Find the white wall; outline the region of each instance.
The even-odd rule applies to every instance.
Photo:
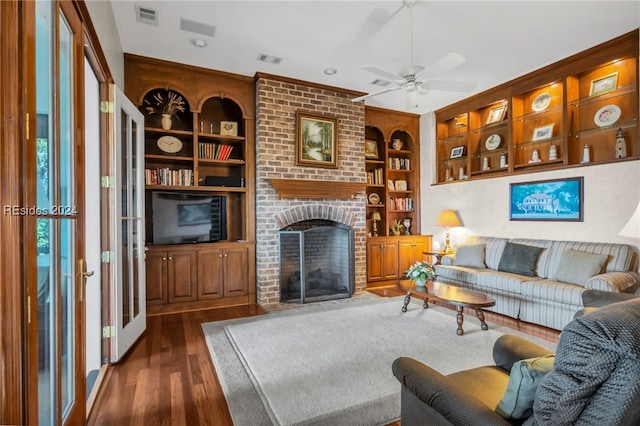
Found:
[[[451,229],[452,244],[462,243],[467,235],[481,235],[507,237],[520,237],[549,239],[627,243],[639,247],[640,239],[623,237],[618,235],[633,213],[640,200],[640,160],[622,162],[603,165],[593,165],[560,170],[440,185],[435,185],[435,114],[429,113],[421,117],[421,214],[422,234],[433,234],[435,241],[444,242],[444,229],[433,226],[440,211],[446,209],[457,210],[465,227]],[[509,221],[509,183],[570,177],[584,176],[584,222]]]
[[[101,48],[102,48],[115,83],[120,88],[124,89],[124,58],[120,40],[115,19],[110,1],[102,0],[87,0],[86,4],[91,16],[91,20],[99,39]],[[133,12],[133,3],[132,5],[132,14]]]

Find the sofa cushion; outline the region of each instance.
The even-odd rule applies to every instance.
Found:
[[[510,420],[515,419],[525,419],[532,415],[535,393],[538,385],[544,376],[549,372],[553,370],[554,354],[541,357],[521,360],[513,364],[505,393],[496,408],[496,412],[503,417]]]
[[[521,295],[530,300],[546,301],[577,306],[582,306],[582,293],[586,290],[582,286],[546,279],[534,280],[523,282],[521,289]]]
[[[553,241],[551,240],[543,240],[531,239],[517,238],[508,240],[513,243],[526,245],[531,246],[539,247],[543,249],[538,258],[535,271],[535,275],[542,278],[547,278],[549,273],[549,258]]]
[[[477,278],[485,269],[480,270],[476,268],[472,268],[456,266],[438,265],[436,268],[437,281],[443,278],[457,282],[465,283],[464,287],[469,287],[477,283]]]
[[[498,265],[505,245],[508,239],[495,237],[475,236],[471,236],[466,239],[465,244],[469,245],[478,244],[486,244],[485,255],[485,263],[488,268],[497,270]]]
[[[604,272],[611,272],[618,271],[625,272],[630,270],[634,261],[634,253],[631,246],[625,244],[607,243],[579,242],[573,241],[554,241],[551,250],[549,258],[549,277],[553,277],[560,263],[562,254],[567,250],[570,249],[597,254],[604,254],[608,256],[608,260]]]
[[[485,268],[485,244],[476,244],[474,245],[466,245],[458,246],[453,264],[456,266],[460,266],[476,268]]]
[[[535,269],[540,252],[544,249],[532,246],[507,242],[505,245],[501,259],[498,266],[499,271],[507,272],[534,277],[535,275]]]
[[[603,254],[595,254],[569,249],[562,254],[560,262],[553,278],[558,281],[585,286],[589,278],[599,274],[603,268],[604,263],[607,261],[608,256]]]
[[[536,277],[528,277],[521,275],[507,272],[495,271],[487,269],[482,274],[478,274],[475,278],[475,284],[484,288],[488,288],[500,290],[510,293],[517,294],[521,294],[521,289],[524,282],[540,279]]]

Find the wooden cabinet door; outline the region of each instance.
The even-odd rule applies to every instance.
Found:
[[[397,241],[391,241],[386,239],[374,240],[367,241],[367,277],[368,281],[378,281],[398,278],[398,245]]]
[[[198,261],[198,300],[210,299],[214,299],[223,297],[224,268],[223,267],[224,261],[223,250],[217,249],[206,249],[198,251],[197,257]]]
[[[225,273],[224,288],[224,297],[241,296],[248,294],[248,247],[239,247],[237,248],[228,248],[224,250]]]
[[[400,248],[399,251],[399,272],[401,277],[407,269],[413,264],[419,261],[423,261],[426,257],[423,252],[431,250],[431,240],[429,236],[417,236],[413,238],[401,239],[399,243]]]
[[[149,250],[146,255],[146,299],[147,305],[167,304],[167,253],[162,251],[153,251]]]
[[[178,302],[192,301],[196,299],[197,289],[196,273],[197,264],[195,251],[169,251],[167,260],[168,268],[167,282],[168,286],[168,297],[169,303]]]

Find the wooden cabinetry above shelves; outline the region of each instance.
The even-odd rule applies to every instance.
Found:
[[[436,163],[438,184],[547,170],[640,159],[638,88],[638,29],[629,33],[492,89],[436,111]],[[623,138],[624,149],[620,149],[620,134]]]

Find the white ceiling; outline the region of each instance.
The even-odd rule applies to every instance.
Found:
[[[370,83],[379,77],[361,68],[371,64],[398,75],[410,64],[410,10],[402,6],[402,1],[268,1],[188,1],[184,0],[146,1],[113,0],[112,5],[122,46],[125,52],[251,76],[257,71],[369,93],[383,89]],[[640,1],[630,1],[431,1],[417,2],[414,8],[414,64],[426,66],[449,52],[461,53],[467,62],[435,78],[441,80],[476,81],[477,93],[640,27]],[[442,107],[467,97],[470,93],[432,91],[420,97],[418,108],[406,108],[404,93],[397,91],[367,99],[365,104],[422,114]],[[215,36],[211,37],[180,30],[180,18],[216,26]],[[153,26],[136,21],[135,5],[158,10],[159,26]],[[261,53],[284,58],[279,65],[258,62],[257,57]],[[189,43],[192,38],[200,38],[208,42],[206,47],[198,48]],[[337,74],[330,76],[322,72],[329,67],[337,69]]]

